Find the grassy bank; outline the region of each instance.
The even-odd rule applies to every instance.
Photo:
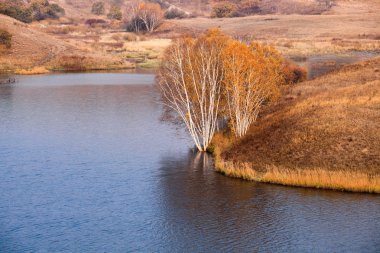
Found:
[[[288,89],[280,100],[275,104],[264,109],[259,120],[250,130],[247,136],[239,140],[232,140],[218,136],[214,141],[217,171],[229,176],[243,179],[287,185],[322,188],[348,191],[380,193],[380,112],[380,57],[369,61],[345,67],[341,70],[316,79],[299,84]]]
[[[368,173],[356,171],[347,171],[343,168],[334,171],[330,171],[325,168],[304,169],[298,168],[291,168],[275,166],[266,166],[263,171],[253,169],[251,164],[247,163],[236,163],[219,160],[216,169],[219,172],[227,176],[235,178],[240,178],[246,180],[292,186],[307,187],[345,191],[357,192],[380,193],[380,179],[379,175],[372,175]]]

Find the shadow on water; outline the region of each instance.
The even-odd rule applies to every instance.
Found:
[[[202,252],[209,250],[219,252],[242,250],[272,252],[290,252],[294,251],[315,252],[342,252],[351,251],[372,252],[380,248],[379,232],[377,228],[380,224],[380,200],[377,196],[361,194],[351,194],[329,191],[288,187],[250,182],[228,178],[215,172],[212,167],[212,158],[205,154],[189,152],[188,156],[181,157],[164,157],[160,163],[162,191],[162,199],[160,207],[164,217],[166,228],[164,238],[171,238],[169,247],[176,251]]]

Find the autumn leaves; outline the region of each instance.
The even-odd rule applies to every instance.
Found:
[[[198,38],[184,37],[177,40],[166,52],[161,66],[159,70],[158,83],[165,105],[175,111],[186,126],[198,150],[205,151],[210,143],[219,123],[226,120],[228,121],[230,128],[237,137],[241,137],[245,135],[249,127],[256,119],[262,105],[279,94],[278,86],[282,81],[281,70],[282,58],[276,50],[269,46],[256,43],[246,44],[228,37],[218,30],[209,30]]]

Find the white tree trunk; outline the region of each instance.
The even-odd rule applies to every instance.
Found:
[[[168,58],[163,64],[162,68],[165,73],[165,78],[162,79],[159,85],[166,105],[176,111],[185,124],[195,144],[199,151],[206,151],[211,141],[216,129],[219,108],[221,88],[221,81],[222,77],[219,60],[220,56],[218,50],[211,48],[211,49],[202,44],[197,47],[197,52],[192,52],[194,48],[190,46],[176,43]],[[197,57],[193,57],[193,53],[197,53]]]

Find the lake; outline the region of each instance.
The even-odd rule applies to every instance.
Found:
[[[162,108],[159,95],[154,86],[154,76],[147,74],[63,74],[26,77],[17,77],[17,84],[0,85],[0,252],[360,252],[380,252],[380,199],[379,195],[349,193],[288,187],[257,183],[228,178],[213,171],[211,157],[199,154],[192,149],[192,143],[185,131],[162,120]]]

